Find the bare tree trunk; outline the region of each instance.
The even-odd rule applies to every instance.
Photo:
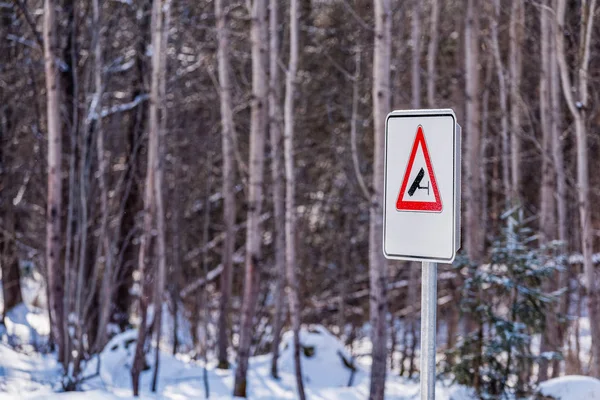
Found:
[[[411,75],[412,89],[412,105],[413,109],[419,109],[421,106],[421,87],[420,66],[421,44],[421,30],[422,8],[422,0],[413,0],[412,27],[411,31],[412,53]]]
[[[370,194],[361,171],[358,154],[357,141],[357,129],[360,94],[359,93],[361,57],[361,49],[357,46],[355,54],[355,68],[354,75],[352,78],[353,87],[352,108],[352,115],[350,125],[350,137],[351,151],[354,171],[360,191],[363,195],[365,200],[370,201]]]
[[[412,101],[411,105],[413,109],[421,109],[421,88],[420,65],[421,39],[422,0],[414,0],[413,5],[411,38],[412,44],[412,75],[411,79],[412,95]],[[417,329],[417,325],[415,312],[410,312],[407,317],[407,324],[410,329],[411,343],[409,352],[406,346],[404,350],[408,355],[408,377],[411,379],[416,369],[415,360],[416,344],[418,340]],[[410,268],[408,295],[409,304],[415,304],[418,302],[417,289],[419,282],[419,272],[415,263],[410,263]]]
[[[489,107],[490,89],[492,82],[494,58],[490,53],[485,55],[486,62],[484,83],[482,93],[481,130],[481,157],[484,158],[487,153],[487,149],[493,141],[489,137],[488,133],[489,129]],[[489,202],[488,189],[488,173],[485,164],[483,163],[480,171],[482,192],[482,195],[480,199],[482,213],[481,228],[483,232],[488,232],[488,208]],[[489,12],[485,6],[486,13],[489,14]]]
[[[558,68],[556,44],[556,34],[557,28],[555,23],[549,23],[550,38],[551,42],[550,47],[549,92],[551,100],[551,126],[552,158],[555,172],[556,186],[556,207],[558,222],[558,239],[560,242],[561,255],[566,256],[567,250],[567,200],[566,183],[563,148],[561,142],[561,125],[560,78]],[[567,268],[559,272],[558,289],[567,288],[567,292],[562,296],[557,307],[558,313],[567,316],[570,302],[569,275]],[[568,323],[563,322],[559,324],[558,342],[558,346],[562,346],[566,338],[567,333]],[[557,378],[560,371],[560,360],[554,360],[552,376]],[[556,0],[551,1],[556,4]]]
[[[406,363],[406,359],[408,358],[410,354],[408,348],[409,350],[408,336],[410,328],[411,327],[407,324],[403,326],[402,339],[402,356],[400,362],[400,369],[399,374],[400,376],[404,376]]]
[[[452,307],[448,314],[447,327],[447,334],[446,349],[453,349],[455,342],[455,337],[458,330],[458,326],[459,322],[460,314],[455,308],[456,307]],[[458,295],[457,293],[458,291],[452,282],[449,288],[452,298],[453,304],[456,304],[457,299]],[[447,359],[451,363],[454,361],[450,358]]]
[[[522,62],[522,48],[524,24],[524,7],[523,0],[512,0],[511,15],[509,30],[510,41],[509,46],[510,91],[510,99],[511,107],[510,111],[511,123],[511,182],[512,190],[511,197],[515,204],[520,204],[521,193],[520,188],[521,175],[520,166],[521,136],[521,124],[520,120],[521,112],[520,89]]]
[[[270,0],[269,29],[270,39],[269,37],[270,50],[269,55],[270,87],[268,100],[269,104],[269,128],[271,144],[271,168],[272,176],[275,241],[275,274],[276,278],[275,309],[273,325],[273,333],[271,374],[274,378],[278,378],[279,347],[281,339],[281,331],[283,326],[285,314],[285,279],[286,275],[285,254],[285,240],[284,187],[283,183],[281,146],[282,144],[281,123],[279,71],[279,37],[278,6],[279,0]]]
[[[48,137],[48,182],[47,205],[46,242],[46,263],[49,291],[49,311],[52,324],[51,330],[54,341],[58,348],[58,358],[61,363],[65,363],[64,354],[65,339],[63,330],[64,322],[63,286],[64,278],[60,260],[62,233],[61,228],[62,194],[61,166],[62,160],[62,137],[61,126],[58,69],[56,65],[58,44],[56,30],[58,26],[55,20],[55,5],[54,0],[46,0],[44,10],[44,21],[43,30],[46,88],[46,93]]]
[[[249,182],[248,207],[248,219],[246,235],[246,255],[245,276],[240,333],[240,344],[238,350],[238,360],[233,395],[240,397],[246,397],[248,361],[250,353],[252,334],[252,327],[258,294],[259,279],[262,265],[261,252],[262,239],[260,221],[263,197],[264,151],[265,132],[267,125],[267,87],[266,59],[267,49],[266,0],[254,0],[252,7],[251,41],[252,47],[252,86],[253,90],[251,116]]]
[[[595,269],[592,259],[592,252],[593,242],[591,214],[586,123],[588,100],[588,72],[590,57],[591,40],[593,28],[596,0],[583,1],[581,7],[581,19],[578,58],[573,81],[571,79],[567,62],[564,38],[564,31],[566,0],[558,0],[556,13],[558,26],[556,31],[557,49],[557,55],[563,92],[564,97],[575,124],[577,159],[577,191],[578,195],[584,270],[587,284],[588,310],[591,328],[593,365],[592,363],[591,374],[596,377],[600,377],[600,312]],[[575,87],[575,94],[571,91]]]
[[[501,117],[501,146],[502,174],[503,186],[508,198],[512,192],[510,174],[510,168],[509,155],[510,151],[509,140],[508,115],[507,106],[507,93],[505,71],[500,51],[498,26],[500,18],[500,0],[494,0],[494,17],[491,21],[491,41],[496,67],[499,89],[499,102]]]
[[[439,19],[440,7],[439,0],[431,0],[431,23],[429,32],[430,40],[428,45],[427,64],[427,72],[428,77],[427,82],[427,94],[428,106],[431,108],[435,108],[436,86],[437,75],[436,68],[436,64],[438,48],[438,39]]]
[[[566,254],[567,246],[567,192],[564,155],[561,140],[561,106],[560,91],[561,79],[559,70],[557,52],[557,27],[555,23],[551,23],[549,27],[551,35],[550,56],[550,86],[549,90],[551,98],[551,121],[553,162],[556,173],[556,185],[557,189],[556,202],[558,221],[558,237],[562,244],[562,251]],[[566,271],[560,275],[567,277]],[[555,4],[557,0],[552,0]]]
[[[99,350],[104,346],[107,340],[107,333],[106,329],[110,315],[112,300],[113,278],[113,263],[108,230],[108,193],[106,182],[107,161],[105,156],[104,133],[102,126],[102,118],[96,118],[96,143],[98,162],[98,175],[101,203],[101,225],[98,239],[102,249],[105,264],[100,298],[100,317],[99,317],[97,342],[94,347]],[[91,108],[97,116],[101,109],[103,90],[103,82],[102,78],[103,66],[101,35],[102,26],[101,9],[98,0],[93,0],[93,14],[94,36],[93,41],[94,63],[94,78],[95,92]]]
[[[182,220],[179,208],[179,204],[175,204],[171,218],[172,244],[172,251],[173,259],[169,287],[171,300],[173,307],[173,344],[172,355],[175,356],[177,354],[179,346],[179,331],[180,327],[178,319],[181,300],[180,293],[180,284],[182,268],[181,255],[182,250],[181,237],[179,230]],[[178,203],[181,196],[177,185],[174,191],[174,195]]]
[[[162,31],[162,0],[153,0],[151,21],[152,43],[152,63],[151,96],[149,115],[149,135],[147,169],[144,197],[144,216],[140,247],[140,257],[139,261],[142,290],[140,297],[139,313],[141,317],[132,369],[133,395],[139,397],[139,378],[145,362],[145,347],[147,326],[147,311],[152,290],[151,250],[152,233],[157,206],[156,201],[156,169],[158,161],[159,139],[160,74],[161,56],[160,52]]]
[[[114,296],[114,304],[115,310],[112,316],[112,320],[117,323],[122,331],[128,328],[129,322],[129,311],[132,301],[130,290],[133,283],[133,273],[139,258],[139,251],[134,240],[137,235],[136,216],[142,205],[141,182],[141,174],[140,151],[143,146],[142,136],[147,123],[147,107],[144,102],[130,112],[127,132],[126,169],[124,173],[123,212],[121,216],[117,244],[119,262],[115,264],[116,271],[116,286]],[[131,97],[131,102],[145,92],[144,81],[148,68],[145,53],[150,34],[150,14],[151,2],[147,0],[142,0],[139,11],[142,17],[139,23],[139,33],[135,44],[134,63],[135,77],[132,83],[133,89]]]
[[[11,145],[13,141],[9,139],[15,135],[13,109],[9,104],[9,99],[4,90],[0,90],[0,102],[3,106],[0,112],[0,181],[3,187],[0,192],[0,225],[4,228],[0,235],[0,266],[2,273],[2,292],[4,303],[3,321],[7,312],[22,302],[19,261],[16,239],[22,225],[21,220],[23,216],[19,211],[19,205],[14,194],[8,189],[16,185],[14,173],[15,169],[14,150]],[[5,36],[13,32],[13,23],[12,19],[13,11],[8,8],[0,9],[0,21],[1,35]],[[0,51],[3,55],[6,65],[14,61],[16,55],[6,39],[0,46]]]
[[[480,110],[479,89],[480,72],[478,67],[479,53],[479,21],[477,11],[479,7],[479,0],[468,0],[467,6],[465,30],[465,70],[466,92],[466,121],[465,125],[466,137],[465,145],[466,150],[465,165],[466,179],[465,186],[466,204],[470,205],[470,211],[466,213],[466,249],[471,262],[476,263],[480,262],[483,254],[484,246],[484,234],[480,228],[482,215],[480,199],[482,195],[481,174],[481,139],[479,117]]]
[[[542,174],[540,214],[540,230],[542,234],[543,243],[546,243],[556,238],[556,230],[554,206],[554,170],[552,166],[552,134],[551,130],[552,108],[550,93],[549,94],[550,81],[549,77],[551,59],[550,56],[551,39],[550,22],[552,17],[545,7],[540,9],[541,45],[541,63],[540,86],[540,112],[542,132]],[[543,5],[547,6],[547,0]]]
[[[20,279],[19,259],[17,252],[16,238],[19,227],[19,218],[14,209],[12,211],[4,209],[9,201],[12,205],[12,200],[5,198],[3,201],[2,218],[0,222],[2,223],[3,231],[0,235],[0,261],[2,276],[2,292],[4,303],[4,311],[2,317],[3,321],[7,312],[22,302],[22,297]],[[0,170],[7,167],[3,163],[2,157],[0,155]],[[2,137],[2,127],[0,127],[0,140]]]
[[[285,257],[287,273],[288,299],[294,337],[294,358],[296,381],[299,400],[305,400],[305,396],[301,364],[301,348],[300,335],[301,323],[299,289],[296,267],[296,242],[295,238],[296,228],[295,189],[294,156],[294,106],[295,86],[298,58],[298,0],[291,0],[290,7],[290,55],[286,79],[286,88],[284,110],[284,151],[286,186],[285,223]]]
[[[545,245],[556,238],[556,225],[554,201],[554,178],[555,170],[552,165],[552,130],[551,126],[552,112],[552,99],[549,92],[550,84],[550,71],[552,38],[550,27],[552,17],[547,8],[549,2],[545,1],[540,9],[541,51],[540,98],[540,112],[542,132],[542,176],[540,202],[540,244]],[[558,328],[555,313],[551,312],[546,314],[546,325],[541,338],[540,351],[542,353],[552,350],[558,350],[558,341],[557,334]],[[547,380],[549,363],[546,359],[542,358],[539,364],[538,383]],[[548,292],[556,289],[549,283],[544,284]]]
[[[480,130],[480,74],[478,62],[479,58],[479,8],[482,4],[477,0],[468,0],[467,5],[464,37],[466,95],[465,108],[465,129],[466,133],[464,165],[466,178],[464,182],[465,192],[465,203],[469,205],[466,215],[466,249],[470,265],[468,270],[471,276],[478,267],[483,257],[485,232],[482,222],[483,214],[481,209],[482,187],[481,173],[482,165],[482,142]],[[479,331],[477,331],[478,339],[475,344],[477,350],[473,365],[476,371],[481,364],[481,354],[482,336],[481,325]],[[474,332],[475,324],[471,316],[466,314],[463,321],[463,336]],[[477,393],[479,391],[479,379],[476,373],[474,386]],[[470,293],[474,300],[478,301],[479,293]]]
[[[158,46],[153,48],[159,51],[158,66],[152,65],[158,69],[158,73],[153,75],[153,79],[158,79],[158,87],[157,106],[161,118],[157,121],[150,121],[152,131],[152,123],[157,123],[157,139],[156,144],[158,148],[156,152],[157,156],[155,167],[155,177],[156,218],[157,224],[157,239],[158,249],[157,254],[158,268],[156,276],[156,286],[154,296],[154,323],[156,342],[155,359],[151,391],[156,392],[157,388],[160,353],[160,344],[162,329],[162,315],[166,274],[166,233],[164,195],[164,176],[166,145],[166,124],[167,120],[166,99],[166,79],[167,59],[168,33],[170,22],[170,12],[171,0],[166,0],[162,10],[164,16],[160,28],[160,35],[157,39]]]
[[[394,356],[396,351],[397,343],[397,332],[394,318],[390,318],[390,328],[391,344],[389,354],[389,368],[390,372],[393,372],[395,368],[395,363]]]
[[[202,292],[202,302],[204,306],[203,324],[204,336],[204,342],[202,346],[203,374],[203,380],[206,400],[210,398],[210,389],[208,377],[208,371],[207,360],[209,337],[209,328],[210,308],[208,290],[205,288]],[[209,241],[210,213],[211,209],[210,198],[212,183],[212,176],[209,171],[206,182],[205,208],[204,212],[203,231],[203,245],[206,246]],[[203,250],[202,259],[203,274],[205,279],[208,279],[208,250]],[[208,161],[209,169],[212,164],[212,158],[209,152]]]
[[[375,34],[374,44],[373,89],[374,152],[373,167],[373,190],[370,209],[369,244],[370,308],[372,351],[372,359],[370,389],[369,400],[384,400],[385,386],[387,355],[387,334],[386,330],[387,300],[387,263],[383,256],[382,247],[382,208],[384,161],[385,119],[390,107],[390,70],[391,48],[391,6],[389,0],[374,0]]]
[[[64,1],[58,7],[63,7],[67,15],[67,25],[68,39],[63,52],[63,60],[67,65],[68,72],[62,72],[60,82],[64,82],[64,90],[65,98],[61,100],[66,104],[72,103],[71,107],[67,107],[67,117],[65,122],[70,123],[70,130],[65,123],[65,132],[69,132],[68,136],[70,145],[68,190],[67,199],[67,208],[64,268],[65,288],[63,300],[64,315],[68,315],[69,311],[74,309],[75,295],[76,269],[80,252],[78,250],[84,236],[77,228],[79,222],[75,214],[79,212],[76,197],[77,187],[76,183],[77,173],[77,153],[82,153],[79,148],[81,147],[77,101],[78,83],[76,68],[77,64],[73,40],[74,32],[74,6],[73,1]],[[62,328],[65,341],[65,345],[61,352],[64,360],[68,360],[71,353],[69,335],[69,325],[67,321]]]
[[[235,139],[235,129],[233,123],[232,100],[231,94],[229,50],[229,35],[227,25],[227,17],[223,5],[223,0],[215,0],[215,12],[217,23],[218,50],[217,51],[219,80],[220,84],[220,97],[222,136],[223,174],[223,195],[224,199],[223,218],[225,229],[225,235],[222,254],[223,271],[220,278],[221,294],[219,306],[218,333],[218,368],[227,369],[229,365],[227,352],[229,341],[229,319],[232,278],[232,260],[235,243],[235,233],[234,229],[236,213],[235,196],[235,155],[234,151]]]

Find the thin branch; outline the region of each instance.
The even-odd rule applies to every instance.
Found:
[[[360,77],[361,51],[357,48],[355,56],[355,73],[353,79],[352,118],[351,116],[351,146],[352,158],[355,175],[362,193],[366,200],[369,201],[371,197],[363,176],[361,172],[358,158],[357,143],[357,128],[358,106],[359,90],[358,86]]]
[[[365,22],[356,12],[353,8],[348,2],[347,0],[341,0],[341,2],[345,7],[347,10],[359,25],[366,30],[370,31],[374,31],[374,28]]]
[[[41,36],[39,32],[37,31],[35,22],[24,5],[22,0],[15,0],[15,3],[23,15],[33,34],[40,49],[43,49],[43,41]]]
[[[128,111],[136,107],[143,102],[149,99],[149,94],[141,94],[137,96],[130,102],[118,105],[103,109],[100,113],[100,117],[104,118],[113,114]],[[94,109],[94,107],[90,107],[90,113],[88,116],[88,121],[93,121],[98,119],[98,113]]]

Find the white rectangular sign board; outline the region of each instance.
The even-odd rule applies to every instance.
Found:
[[[423,110],[395,111],[388,115],[386,121],[383,244],[383,250],[386,258],[395,259],[452,263],[460,246],[460,205],[461,165],[460,155],[461,139],[461,130],[451,109]]]

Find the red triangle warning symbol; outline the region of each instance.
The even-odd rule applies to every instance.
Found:
[[[425,139],[422,126],[419,125],[401,187],[396,204],[397,211],[409,211],[442,212],[442,204],[438,188]]]

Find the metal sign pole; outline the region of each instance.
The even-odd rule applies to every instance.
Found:
[[[420,377],[421,400],[435,400],[436,367],[436,319],[437,297],[437,263],[433,262],[422,262],[422,282],[421,305],[421,332]]]

